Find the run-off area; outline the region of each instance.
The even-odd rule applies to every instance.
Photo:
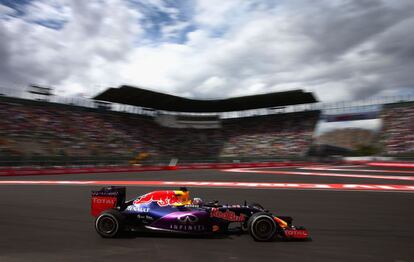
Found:
[[[407,191],[388,189],[389,185],[411,188],[414,183],[410,180],[397,180],[375,178],[320,176],[242,172],[226,172],[214,170],[189,170],[134,173],[100,174],[91,174],[47,176],[6,177],[0,178],[0,227],[3,237],[0,241],[0,261],[111,261],[128,260],[153,261],[272,261],[276,260],[293,261],[411,261],[414,256],[414,229],[411,225],[414,220],[413,200],[414,194],[402,193]],[[187,186],[191,193],[191,197],[199,197],[206,201],[218,200],[222,203],[241,204],[245,201],[259,203],[276,214],[292,216],[296,225],[303,225],[308,229],[314,241],[309,242],[280,242],[262,243],[254,242],[249,235],[232,235],[220,238],[203,238],[146,235],[119,239],[101,239],[94,230],[94,220],[90,213],[91,191],[116,182],[127,185],[127,199],[133,198],[153,190]],[[411,177],[410,169],[396,169],[396,173],[354,171],[290,169],[257,169],[257,171],[313,172],[335,174],[353,174],[379,176]],[[322,187],[332,185],[356,185],[360,188],[335,189]],[[367,167],[328,167],[339,169],[367,169]],[[298,187],[312,184],[319,186],[311,189]],[[369,190],[374,184],[382,190]],[[282,187],[266,187],[270,185]]]
[[[177,187],[181,186],[215,188],[246,188],[269,189],[310,190],[355,191],[369,191],[414,193],[414,169],[386,169],[358,166],[337,166],[317,165],[292,168],[238,168],[221,170],[219,175],[209,175],[209,173],[215,173],[219,171],[193,170],[189,172],[194,175],[190,177],[186,171],[152,172],[149,178],[148,172],[131,174],[123,173],[123,177],[128,176],[125,180],[120,179],[121,174],[73,175],[19,177],[19,179],[6,179],[0,180],[0,186],[11,185],[58,185],[83,186],[81,185],[98,186],[110,185],[123,186],[168,187]],[[158,172],[164,175],[157,176]]]

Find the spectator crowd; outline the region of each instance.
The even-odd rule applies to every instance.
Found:
[[[313,131],[319,116],[318,111],[252,117],[233,119],[222,119],[222,128],[206,129],[172,128],[160,126],[152,117],[64,105],[59,105],[43,102],[33,103],[0,101],[0,158],[6,158],[10,156],[65,156],[76,157],[101,156],[133,157],[138,154],[144,152],[152,157],[203,158],[236,157],[268,157],[293,155],[298,156],[305,154],[311,143]]]
[[[400,103],[402,104],[389,105],[384,108],[381,115],[383,122],[382,143],[384,148],[384,152],[392,155],[397,154],[414,153],[414,103]]]

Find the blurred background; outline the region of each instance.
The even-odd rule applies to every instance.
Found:
[[[287,1],[261,0],[200,0],[195,1],[143,0],[69,0],[0,0],[0,162],[1,166],[52,165],[150,165],[177,162],[227,162],[293,160],[309,160],[328,161],[345,157],[375,156],[409,159],[413,156],[414,1],[358,0]]]
[[[220,100],[194,100],[127,86],[108,89],[90,99],[61,97],[53,95],[53,88],[31,85],[20,97],[9,95],[4,87],[0,99],[0,166],[66,166],[95,165],[167,165],[172,161],[182,163],[204,163],[282,161],[335,161],[348,157],[390,157],[401,160],[414,160],[414,96],[386,97],[375,99],[348,102],[320,103],[312,93],[299,90],[279,92]]]

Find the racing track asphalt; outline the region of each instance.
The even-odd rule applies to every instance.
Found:
[[[358,192],[301,190],[201,188],[190,188],[193,197],[198,196],[206,200],[219,200],[224,203],[241,203],[245,200],[259,203],[278,214],[294,216],[294,224],[307,226],[313,238],[312,242],[282,242],[260,243],[253,241],[249,235],[232,235],[222,238],[190,238],[166,236],[141,236],[119,239],[102,239],[94,232],[93,219],[89,214],[90,202],[90,191],[99,187],[94,186],[42,185],[0,185],[0,261],[197,261],[273,261],[277,260],[292,261],[388,261],[401,262],[414,260],[414,218],[414,193],[384,192]],[[176,171],[112,174],[85,174],[79,175],[20,177],[2,177],[0,180],[135,180],[230,181],[328,183],[414,184],[412,181],[388,181],[373,179],[258,174],[250,173],[233,173],[210,170]],[[155,189],[148,187],[127,187],[127,194],[130,198]],[[397,169],[395,174],[379,174],[413,176],[414,174],[399,174]],[[298,171],[298,169],[278,169],[276,170]],[[359,171],[351,172],[347,173],[369,174]],[[323,171],[335,173],[340,171]]]

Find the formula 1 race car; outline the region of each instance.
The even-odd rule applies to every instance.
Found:
[[[275,239],[296,239],[305,240],[310,239],[308,232],[305,228],[292,226],[292,217],[275,216],[258,204],[228,205],[223,205],[217,202],[204,203],[200,198],[190,199],[188,189],[158,191],[154,191],[125,202],[126,187],[115,187],[109,186],[97,191],[92,191],[92,204],[91,212],[95,218],[95,228],[98,234],[105,238],[111,238],[119,236],[125,232],[164,232],[188,234],[203,235],[221,233],[229,233],[230,224],[238,223],[240,231],[248,232],[257,241],[271,241]]]

